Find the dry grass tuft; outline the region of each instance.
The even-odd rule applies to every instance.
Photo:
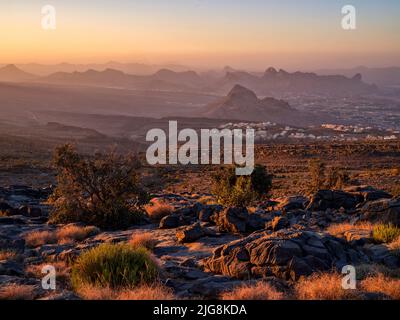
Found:
[[[331,225],[327,228],[327,232],[332,235],[335,236],[340,236],[344,234],[346,232],[352,230],[366,230],[372,232],[373,230],[373,225],[368,222],[364,222],[354,225],[347,223],[335,224]]]
[[[388,245],[389,249],[391,250],[393,254],[399,257],[400,257],[400,237],[399,237],[396,239]]]
[[[149,204],[145,206],[145,209],[149,217],[154,220],[160,220],[164,217],[168,215],[172,214],[175,209],[174,207],[168,204],[162,200],[157,199],[153,199]]]
[[[91,236],[93,236],[99,233],[100,231],[97,227],[93,226],[79,227],[81,226],[73,225],[67,225],[58,230],[56,234],[59,243],[62,244],[69,243],[73,243],[76,241],[82,241]]]
[[[0,300],[32,300],[36,297],[34,292],[35,290],[34,286],[30,285],[24,285],[10,284],[4,286],[0,288]]]
[[[104,288],[86,285],[79,288],[78,295],[82,298],[86,300],[177,300],[173,293],[172,289],[171,289],[159,284],[150,286],[145,285],[130,289],[114,290],[110,288]]]
[[[22,260],[23,258],[22,256],[14,251],[10,250],[0,250],[0,261],[4,260],[11,261],[15,261]]]
[[[132,235],[131,239],[129,240],[129,244],[135,248],[142,247],[143,247],[151,251],[153,251],[158,242],[149,231],[145,233],[138,234],[138,233]]]
[[[400,270],[398,269],[391,269],[383,265],[377,264],[363,264],[356,266],[356,275],[358,280],[362,280],[367,278],[370,277],[374,277],[379,275],[383,275],[387,277],[397,278],[400,277]]]
[[[373,235],[374,240],[378,242],[385,243],[389,243],[393,242],[399,238],[400,238],[400,228],[397,227],[391,224],[379,224],[374,226]]]
[[[60,244],[73,243],[76,241],[82,241],[87,238],[97,234],[101,231],[96,227],[92,226],[82,227],[75,225],[67,225],[62,227],[56,231],[34,231],[29,233],[25,235],[25,239],[26,243],[29,247],[36,247],[47,244],[53,244],[58,243]]]
[[[302,278],[295,286],[295,292],[297,299],[302,300],[353,300],[358,298],[358,294],[356,290],[346,290],[342,288],[342,275],[335,273],[317,273],[319,274],[314,274],[307,278]]]
[[[57,243],[57,238],[54,232],[48,231],[33,231],[31,232],[26,234],[25,237],[26,245],[30,247],[36,247],[47,244],[53,244]]]
[[[118,296],[117,300],[176,300],[174,295],[172,289],[166,287],[161,285],[153,285],[151,286],[141,286],[135,289],[122,291]]]
[[[274,287],[269,284],[261,281],[257,283],[252,285],[245,285],[234,288],[232,291],[227,291],[221,294],[221,299],[224,300],[280,300],[284,299],[284,293],[277,291]]]
[[[400,279],[395,279],[389,278],[381,274],[374,277],[369,277],[361,282],[361,287],[364,291],[371,292],[382,293],[388,296],[392,299],[396,300],[400,300]]]

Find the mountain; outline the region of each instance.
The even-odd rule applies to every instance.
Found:
[[[164,68],[179,72],[188,70],[189,68],[184,66],[172,64],[156,65],[140,63],[123,63],[114,61],[110,61],[106,63],[78,64],[65,63],[51,64],[52,65],[33,63],[19,64],[18,67],[26,71],[43,77],[58,72],[65,72],[69,73],[78,72],[84,72],[90,69],[98,71],[109,69],[114,69],[123,71],[124,73],[140,75],[149,75],[153,74],[159,70]]]
[[[40,82],[72,85],[85,85],[94,86],[115,87],[132,89],[145,90],[174,91],[190,91],[197,87],[201,86],[202,80],[200,76],[193,71],[177,72],[166,69],[162,69],[152,75],[147,76],[131,75],[118,70],[108,68],[103,71],[98,71],[91,69],[84,72],[72,72],[74,73],[58,72],[42,78],[41,77]]]
[[[84,72],[78,72],[76,71],[71,73],[65,72],[58,72],[42,78],[40,82],[61,83],[83,85],[102,85],[100,84],[106,85],[121,84],[127,82],[127,76],[123,72],[116,70],[111,69],[107,69],[103,71],[98,71],[91,69]]]
[[[318,75],[314,73],[295,72],[291,73],[281,69],[279,71],[271,67],[266,70],[262,76],[258,76],[247,72],[228,72],[222,80],[215,83],[216,92],[226,92],[227,88],[231,87],[236,84],[245,86],[254,91],[259,95],[266,96],[285,96],[289,94],[302,95],[346,96],[365,94],[375,92],[379,89],[374,85],[367,84],[362,81],[362,76],[357,74],[350,78],[340,75]]]
[[[351,77],[357,74],[361,74],[364,80],[368,83],[375,84],[379,86],[393,86],[400,87],[400,67],[371,68],[363,66],[358,67],[349,69],[324,69],[317,72],[328,75],[339,73]]]
[[[5,82],[20,82],[29,81],[35,79],[36,77],[35,75],[28,73],[20,69],[14,65],[10,64],[0,68],[0,81]]]
[[[269,121],[290,124],[298,124],[308,122],[307,115],[291,107],[286,101],[274,99],[275,98],[270,97],[259,99],[254,92],[240,85],[235,85],[226,97],[221,98],[217,101],[206,106],[202,113],[203,116],[210,118],[237,120],[255,121],[259,122],[264,121]]]
[[[202,85],[203,84],[203,80],[202,79],[196,72],[192,71],[176,72],[171,70],[165,69],[161,69],[153,75],[153,78],[167,82],[172,83],[192,86],[197,87]]]

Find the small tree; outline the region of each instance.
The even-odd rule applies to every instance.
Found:
[[[308,165],[310,177],[310,184],[309,186],[310,192],[315,192],[323,188],[324,184],[325,176],[324,178],[325,172],[325,166],[321,161],[320,159],[313,159],[309,161],[309,167]]]
[[[224,205],[231,206],[245,207],[249,205],[257,199],[266,196],[272,188],[272,175],[268,174],[265,167],[260,165],[256,165],[251,175],[249,176],[237,176],[233,167],[223,168],[213,176],[213,183],[212,190],[216,197],[218,202]]]
[[[49,201],[55,206],[50,217],[50,222],[57,223],[83,222],[103,228],[110,229],[124,228],[138,221],[142,217],[141,206],[147,201],[147,195],[140,186],[138,170],[140,166],[139,162],[132,156],[122,156],[112,152],[106,155],[97,154],[92,158],[85,158],[78,154],[71,145],[67,144],[56,148],[54,156],[54,165],[57,171],[57,186]]]

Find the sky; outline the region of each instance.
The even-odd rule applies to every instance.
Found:
[[[94,1],[68,0],[0,0],[0,63],[58,63],[62,62],[81,63],[98,63],[110,61],[153,63],[174,63],[205,68],[221,67],[228,65],[239,68],[262,69],[270,65],[290,69],[307,69],[351,67],[360,65],[375,66],[400,65],[400,0],[394,0],[201,0],[98,0]],[[56,10],[56,30],[44,30],[41,26],[42,15],[41,10],[44,5],[53,5]],[[342,6],[352,4],[356,9],[356,30],[342,30]]]

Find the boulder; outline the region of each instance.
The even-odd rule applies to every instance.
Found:
[[[24,270],[23,265],[14,261],[9,261],[3,260],[5,261],[0,261],[0,275],[17,276],[23,276],[24,274]]]
[[[246,224],[249,218],[248,212],[246,208],[241,208],[231,207],[227,208],[221,212],[214,214],[211,219],[218,227],[220,232],[242,233],[246,232]]]
[[[19,217],[13,217],[15,216],[8,217],[4,217],[0,216],[0,225],[14,225],[18,224],[20,225],[25,224],[25,221]]]
[[[373,201],[381,199],[388,199],[392,198],[392,195],[382,190],[376,189],[370,186],[353,186],[345,188],[345,191],[362,197],[364,201]]]
[[[14,239],[6,236],[0,235],[0,250],[6,250],[4,251],[11,250],[18,253],[23,253],[25,248],[25,240],[23,239]]]
[[[42,215],[42,211],[40,208],[36,207],[24,206],[20,206],[18,210],[21,215],[28,217],[41,217]]]
[[[374,201],[367,202],[361,209],[361,216],[362,220],[366,220],[375,223],[383,223],[388,224],[390,223],[400,228],[400,198],[396,199],[382,199]]]
[[[279,216],[277,217],[276,217],[272,220],[271,225],[273,231],[277,231],[288,227],[290,226],[289,220],[285,217],[283,216]]]
[[[343,237],[347,240],[345,241],[351,242],[357,245],[361,245],[361,246],[367,243],[372,243],[374,240],[372,235],[372,231],[360,229],[355,227],[356,228],[348,230],[343,233]]]
[[[359,195],[354,195],[354,194],[338,190],[321,190],[312,196],[312,197],[307,209],[313,211],[324,211],[328,209],[338,209],[343,208],[349,210],[354,209],[359,203],[363,202],[363,198]]]
[[[178,242],[182,243],[186,243],[193,242],[205,235],[204,229],[200,226],[201,225],[197,223],[193,225],[182,229],[177,231],[176,236]]]
[[[275,276],[284,279],[296,280],[302,276],[306,276],[318,271],[327,271],[335,268],[339,269],[343,266],[349,264],[367,263],[370,259],[363,253],[355,250],[345,241],[326,234],[318,233],[311,231],[303,231],[288,229],[272,233],[265,231],[256,232],[242,239],[237,240],[216,248],[212,257],[206,259],[202,262],[206,270],[216,273],[241,279],[255,278],[263,276]]]
[[[202,222],[210,222],[210,219],[212,215],[223,210],[223,207],[219,205],[204,205],[199,211],[198,215],[198,219]]]
[[[20,214],[18,210],[10,206],[8,203],[4,202],[0,202],[0,216],[7,217],[18,215]]]
[[[184,216],[176,214],[173,214],[166,216],[161,219],[159,226],[160,229],[171,229],[179,227],[185,225],[186,225],[190,222],[188,220],[184,218]]]
[[[276,199],[279,203],[276,207],[277,210],[280,210],[286,213],[287,212],[294,210],[305,209],[309,201],[307,197],[301,196],[290,196],[292,197],[288,197]]]

